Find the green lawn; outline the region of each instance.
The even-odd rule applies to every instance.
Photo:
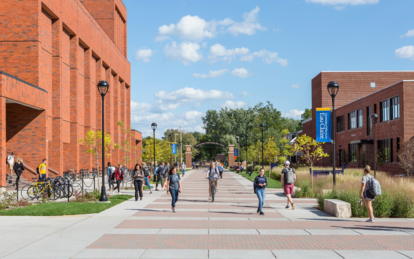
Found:
[[[103,211],[111,207],[121,203],[133,197],[129,195],[118,195],[108,198],[112,203],[83,203],[75,202],[43,203],[26,207],[7,210],[0,210],[0,215],[11,216],[57,216],[70,215],[85,214],[98,213]]]
[[[268,184],[267,188],[281,188],[281,184],[280,181],[273,179],[269,179],[268,175],[265,175],[267,179]],[[241,175],[246,178],[253,182],[255,178],[259,174],[258,171],[254,171],[249,177],[249,175],[245,173],[245,170]]]

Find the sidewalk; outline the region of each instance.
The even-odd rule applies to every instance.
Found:
[[[314,208],[317,204],[315,199],[295,199],[296,210],[285,209],[286,200],[281,189],[266,189],[265,217],[256,213],[258,200],[253,193],[252,182],[230,171],[224,171],[224,180],[219,182],[215,203],[208,202],[208,184],[203,169],[186,172],[182,182],[183,191],[180,195],[175,214],[171,210],[171,198],[164,192],[145,192],[144,200],[136,202],[132,199],[98,214],[90,215],[59,217],[2,217],[0,221],[1,233],[5,233],[0,238],[0,258],[194,258],[376,258],[414,258],[414,219],[378,219],[376,223],[365,223],[365,219],[337,219]]]

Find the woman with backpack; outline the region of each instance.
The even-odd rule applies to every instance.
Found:
[[[145,162],[142,162],[142,167],[144,172],[144,176],[145,184],[149,187],[150,191],[150,194],[152,194],[152,191],[151,186],[149,181],[150,171]],[[142,185],[142,193],[143,191],[143,186],[145,185]],[[143,197],[143,196],[144,195],[140,196]]]
[[[364,172],[364,176],[362,177],[361,194],[360,193],[361,200],[363,199],[369,215],[369,219],[366,221],[369,222],[374,223],[374,219],[373,212],[372,202],[375,198],[376,195],[371,193],[370,189],[372,188],[373,180],[375,180],[375,178],[371,175],[370,174],[370,166],[367,165],[364,169],[363,174]]]
[[[209,198],[207,199],[211,200],[212,199],[211,186],[214,180],[215,190],[217,193],[218,191],[217,187],[218,183],[217,181],[219,177],[219,172],[218,168],[215,167],[215,163],[213,162],[211,162],[209,167],[207,171],[206,177],[204,178],[209,179]]]
[[[143,169],[139,164],[136,164],[133,170],[132,175],[134,180],[135,194],[135,201],[139,200],[138,199],[139,196],[141,201],[143,196],[142,187],[144,178],[144,174]]]
[[[119,166],[115,171],[113,174],[113,181],[116,181],[117,185],[113,190],[113,194],[115,190],[118,189],[118,194],[121,194],[120,189],[121,183],[123,179],[124,181],[124,175],[121,164],[119,164]]]
[[[181,179],[179,174],[177,174],[177,167],[173,165],[168,172],[168,176],[166,182],[166,186],[167,194],[171,193],[172,201],[172,209],[174,213],[175,211],[176,203],[178,200],[178,196],[180,192],[181,194]]]
[[[264,175],[265,170],[263,169],[265,168],[261,168],[259,171],[259,175],[257,176],[256,177],[254,181],[254,189],[255,187],[256,194],[259,200],[259,205],[257,211],[257,213],[260,213],[260,215],[264,215],[262,208],[264,203],[265,197],[265,189],[268,184],[267,183],[267,179]]]
[[[158,184],[160,181],[161,185],[162,190],[163,188],[164,183],[163,179],[162,172],[164,168],[164,163],[162,162],[161,161],[158,167],[155,172],[157,180],[156,178],[156,184],[155,191],[159,191],[158,188]]]

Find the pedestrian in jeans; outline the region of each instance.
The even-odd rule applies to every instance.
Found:
[[[156,189],[154,190],[159,191],[158,188],[158,184],[160,181],[161,185],[161,188],[163,188],[164,183],[163,178],[161,174],[164,168],[164,163],[162,162],[161,161],[158,167],[155,172],[157,178],[156,183]]]
[[[114,171],[113,176],[113,180],[116,181],[117,185],[113,190],[113,194],[115,190],[118,189],[118,194],[121,194],[120,189],[121,183],[123,179],[124,181],[124,174],[122,169],[122,165],[120,163],[117,169],[116,167],[115,173]]]
[[[292,200],[291,196],[293,193],[294,187],[294,183],[296,180],[296,176],[295,172],[292,168],[288,167],[290,166],[290,162],[289,161],[285,161],[284,166],[285,167],[282,171],[281,176],[281,181],[284,185],[284,191],[287,197],[287,204],[286,209],[290,209],[290,203],[292,206],[292,210],[296,209],[295,208],[295,205]]]
[[[258,206],[257,213],[260,213],[260,215],[264,215],[262,208],[264,203],[265,197],[265,189],[267,185],[267,179],[264,175],[265,170],[263,169],[265,168],[261,168],[259,171],[259,175],[257,176],[256,177],[254,181],[254,186],[256,190],[256,194],[259,200],[259,204]]]
[[[108,183],[109,187],[108,191],[114,190],[113,189],[114,187],[113,174],[115,171],[115,167],[112,166],[110,162],[108,162],[107,165],[107,169]]]
[[[364,176],[362,178],[361,192],[360,196],[362,200],[363,199],[369,215],[369,219],[366,221],[369,222],[374,223],[374,218],[375,220],[373,213],[372,201],[375,200],[375,195],[371,194],[370,189],[372,184],[371,180],[375,178],[370,174],[370,166],[367,165],[364,169],[363,174],[364,172]]]
[[[47,159],[43,159],[41,164],[38,167],[39,175],[39,179],[37,180],[41,181],[45,181],[46,179],[47,164],[45,163],[47,163]]]
[[[143,196],[142,187],[144,178],[144,174],[143,169],[139,164],[136,164],[134,168],[132,173],[134,181],[135,193],[135,201],[139,200],[138,199],[139,196],[141,201]]]
[[[19,156],[16,160],[16,163],[14,163],[13,170],[15,173],[17,177],[16,180],[16,190],[18,191],[17,187],[20,179],[21,174],[23,173],[25,169],[24,166],[23,161]]]
[[[182,173],[183,178],[185,175],[186,166],[184,162],[182,162],[181,167]]]
[[[164,185],[162,186],[162,190],[166,189],[167,180],[168,174],[171,168],[170,164],[167,160],[165,163],[164,169],[162,171],[161,175],[164,180]]]
[[[177,174],[177,167],[173,166],[168,172],[168,176],[166,182],[167,194],[171,192],[172,202],[172,211],[175,212],[176,203],[178,200],[179,193],[181,193],[181,179],[180,175]]]
[[[144,173],[144,177],[145,183],[149,188],[150,190],[150,194],[152,194],[151,186],[149,180],[150,173],[150,169],[148,167],[145,162],[142,162],[142,168]],[[143,183],[141,188],[143,193],[143,188],[144,184]],[[142,196],[143,198],[143,195]]]
[[[217,167],[219,171],[220,177],[220,181],[222,181],[222,177],[224,169],[223,166],[219,163],[218,162],[218,167]]]

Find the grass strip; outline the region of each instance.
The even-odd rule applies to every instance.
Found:
[[[264,175],[267,179],[268,185],[266,188],[281,188],[281,184],[279,180],[271,179],[268,176]],[[258,171],[254,171],[250,177],[244,170],[244,172],[240,174],[240,175],[253,182],[257,175],[258,177],[259,173]]]
[[[0,215],[9,216],[57,216],[70,215],[87,214],[98,213],[103,211],[109,208],[119,204],[133,197],[129,195],[116,195],[107,199],[112,203],[95,203],[65,202],[51,203],[53,202],[39,204],[26,207],[7,210],[0,210]]]

